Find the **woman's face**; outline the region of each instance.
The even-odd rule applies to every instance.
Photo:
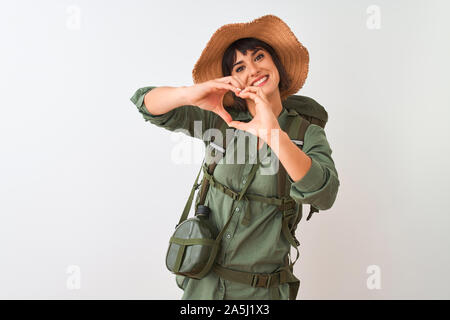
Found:
[[[241,83],[243,83],[245,87],[250,86],[260,86],[266,95],[270,95],[274,90],[278,90],[279,78],[278,70],[272,59],[271,55],[266,50],[257,48],[253,51],[248,50],[244,56],[239,50],[236,50],[236,60],[233,65],[231,75],[239,79]],[[255,84],[256,81],[262,77],[268,76],[267,80],[263,80],[263,83]]]

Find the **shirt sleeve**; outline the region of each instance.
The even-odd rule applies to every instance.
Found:
[[[147,109],[144,103],[145,94],[157,86],[149,86],[138,89],[130,99],[136,106],[138,110],[142,115],[145,120],[159,127],[172,131],[179,131],[196,138],[203,140],[203,136],[206,130],[212,127],[214,122],[218,115],[213,112],[202,109],[196,106],[186,105],[178,107],[164,114],[156,115],[151,114]]]
[[[336,199],[340,183],[333,159],[331,158],[332,151],[327,140],[325,132],[323,128],[312,123],[308,128],[305,134],[304,145],[302,150],[312,159],[311,166],[309,170],[302,179],[294,182],[288,174],[288,178],[291,183],[290,196],[299,203],[306,204],[310,204],[320,210],[326,210],[331,208]]]

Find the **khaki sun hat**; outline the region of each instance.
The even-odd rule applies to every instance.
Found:
[[[308,75],[309,63],[309,54],[307,50],[299,41],[286,23],[278,17],[273,15],[265,15],[247,23],[237,23],[227,24],[221,27],[213,34],[195,65],[192,72],[194,84],[196,84],[218,78],[224,77],[222,70],[222,58],[227,48],[235,41],[242,38],[252,37],[264,41],[275,50],[291,80],[291,84],[286,90],[280,91],[280,95],[282,102],[289,96],[298,92],[303,85]],[[224,106],[231,106],[234,102],[233,97],[231,92],[227,92],[223,102]]]

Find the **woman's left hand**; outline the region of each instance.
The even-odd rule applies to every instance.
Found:
[[[238,94],[238,97],[245,99],[247,98],[252,99],[255,103],[255,115],[250,122],[232,121],[228,123],[228,126],[241,130],[249,132],[259,137],[259,141],[258,150],[262,147],[265,141],[268,145],[271,137],[272,130],[280,129],[278,120],[274,114],[266,96],[260,87],[252,86],[248,86]]]

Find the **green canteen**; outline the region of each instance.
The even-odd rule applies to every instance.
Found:
[[[166,257],[166,267],[173,273],[199,279],[203,277],[207,272],[206,268],[210,269],[217,253],[220,242],[216,241],[217,233],[216,229],[209,220],[209,216],[210,210],[207,206],[199,205],[195,216],[184,221],[176,227],[175,231],[169,242],[169,246]]]

